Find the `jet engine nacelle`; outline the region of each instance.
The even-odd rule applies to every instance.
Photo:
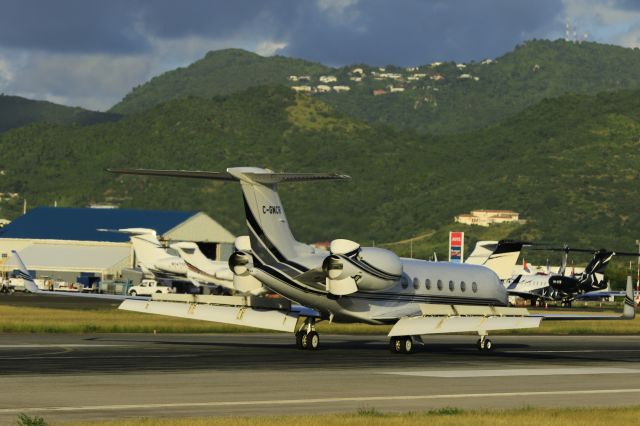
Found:
[[[251,255],[247,253],[240,251],[235,251],[230,257],[228,262],[229,268],[235,275],[240,276],[245,276],[249,275],[249,269],[253,267],[253,260]]]
[[[403,270],[401,261],[395,253],[385,249],[369,247],[361,248],[357,243],[347,240],[333,240],[330,246],[331,255],[324,259],[322,267],[326,277],[327,291],[335,295],[344,295],[353,293],[359,290],[370,291],[384,290],[395,285],[402,275]]]
[[[250,269],[253,268],[253,257],[248,253],[240,251],[236,251],[229,257],[229,268],[233,273],[233,285],[236,290],[242,293],[255,293],[263,288],[262,283],[250,274]]]

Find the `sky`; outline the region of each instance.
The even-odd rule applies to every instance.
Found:
[[[0,92],[97,110],[106,110],[123,98],[132,88],[163,72],[187,65],[203,57],[208,51],[232,47],[246,49],[266,56],[276,54],[302,58],[334,66],[361,63],[380,66],[391,64],[410,66],[445,60],[463,62],[497,57],[512,50],[519,43],[534,38],[554,39],[563,38],[567,19],[580,38],[628,47],[640,47],[640,0],[277,0],[0,0]]]

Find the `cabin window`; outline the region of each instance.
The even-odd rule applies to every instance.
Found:
[[[427,278],[425,281],[425,286],[427,290],[430,290],[431,288],[431,283],[430,279]]]
[[[441,280],[438,280],[437,282],[437,286],[438,290],[442,290],[443,286],[443,284]]]
[[[420,283],[419,279],[417,277],[413,279],[413,286],[415,290],[419,289]]]
[[[403,289],[407,289],[408,287],[409,281],[407,277],[406,276],[402,276],[401,281],[401,286]]]
[[[460,288],[462,292],[465,292],[466,290],[466,284],[463,280],[460,284]]]
[[[475,281],[473,282],[472,283],[472,290],[475,294],[476,293],[478,289],[477,284]]]
[[[449,281],[449,289],[450,291],[454,291],[454,283],[453,281]]]

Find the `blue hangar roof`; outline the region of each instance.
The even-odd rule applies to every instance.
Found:
[[[86,241],[128,242],[130,236],[111,232],[102,232],[96,230],[100,228],[113,229],[137,227],[155,229],[160,236],[193,216],[198,212],[162,211],[152,210],[118,209],[67,208],[38,207],[19,217],[0,230],[0,238],[44,239]]]

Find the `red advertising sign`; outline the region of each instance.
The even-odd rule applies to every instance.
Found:
[[[463,263],[464,247],[464,232],[450,232],[449,239],[449,262],[458,263]]]

